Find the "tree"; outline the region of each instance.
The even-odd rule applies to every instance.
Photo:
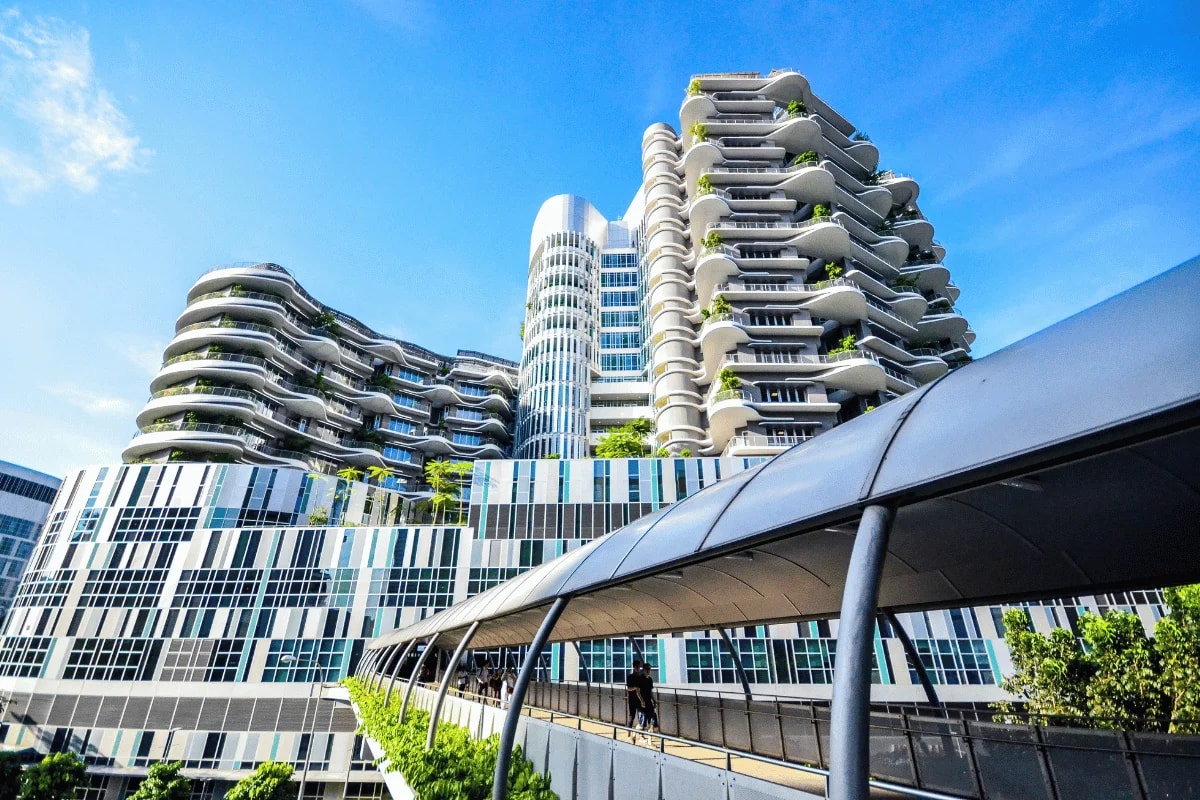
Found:
[[[653,423],[648,419],[643,418],[630,421],[623,425],[610,430],[598,440],[596,454],[597,458],[636,458],[646,455],[647,449],[644,439],[654,430]]]
[[[191,780],[178,774],[183,766],[182,762],[167,763],[157,762],[149,766],[148,774],[128,800],[188,800],[191,793]]]
[[[383,467],[371,465],[366,468],[366,472],[369,479],[374,479],[377,485],[383,485],[389,479],[395,476],[394,470],[388,467],[384,466]]]
[[[0,752],[0,798],[15,798],[20,790],[22,774],[22,764],[18,754],[11,751]]]
[[[431,502],[434,512],[434,522],[437,523],[437,512],[441,510],[441,520],[444,525],[451,505],[457,504],[461,523],[463,509],[459,500],[461,496],[462,484],[474,466],[469,462],[454,462],[442,460],[426,461],[425,470],[426,480],[433,492]]]
[[[294,800],[297,795],[297,786],[291,780],[294,769],[292,765],[280,762],[266,761],[259,765],[255,772],[237,782],[225,795],[225,800]]]
[[[1200,733],[1200,584],[1163,590],[1170,613],[1157,622],[1154,639],[1147,637],[1139,617],[1126,611],[1109,611],[1102,615],[1084,614],[1079,619],[1080,639],[1069,630],[1057,629],[1046,637],[1034,631],[1027,611],[1013,608],[1004,612],[1005,638],[1012,655],[1014,673],[1003,681],[1000,687],[1024,700],[1031,714],[1042,716],[1047,724],[1075,725],[1124,730]],[[1016,710],[1012,703],[997,703],[1001,719],[1010,720]]]
[[[85,764],[75,753],[64,752],[50,754],[44,757],[42,761],[25,772],[18,800],[69,800],[77,796],[78,790],[86,785],[87,781]]]
[[[1200,584],[1166,589],[1163,596],[1171,614],[1160,619],[1156,626],[1154,645],[1161,662],[1161,684],[1172,710],[1170,733],[1200,734]]]
[[[355,467],[349,466],[339,469],[336,474],[338,478],[348,482],[359,481],[363,476],[363,472]]]

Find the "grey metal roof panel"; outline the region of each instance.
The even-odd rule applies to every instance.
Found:
[[[901,427],[875,479],[873,496],[885,496],[1034,452],[1196,399],[1200,389],[1200,258],[1194,260],[941,378]]]

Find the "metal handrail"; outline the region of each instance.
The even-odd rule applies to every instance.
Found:
[[[172,357],[165,360],[162,366],[164,367],[183,362],[197,360],[216,360],[250,364],[255,366],[266,367],[268,362],[264,358],[231,353],[202,353],[191,352]]]
[[[151,399],[159,399],[167,397],[196,394],[213,395],[248,400],[262,404],[262,398],[255,393],[250,391],[237,389],[205,387],[188,386],[186,387],[173,387],[152,393]]]
[[[243,291],[237,292],[226,291],[205,293],[192,299],[189,304],[211,299],[224,298],[233,298],[269,302],[283,307],[286,303],[285,297],[275,294]]]
[[[197,423],[181,421],[172,423],[158,423],[145,426],[139,429],[139,433],[144,434],[171,431],[181,431],[207,433],[214,433],[244,438],[248,432],[244,429],[236,426],[206,423]]]

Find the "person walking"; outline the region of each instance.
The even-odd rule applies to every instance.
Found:
[[[502,707],[507,709],[515,690],[517,676],[513,669],[510,668],[505,671],[501,688],[502,696]]]
[[[489,696],[491,676],[490,660],[485,660],[477,675],[478,690],[479,694],[485,697]]]
[[[642,694],[643,676],[640,659],[634,659],[631,670],[626,679],[626,689],[628,697],[628,726],[631,730],[629,736],[631,741],[635,740],[637,731],[641,723],[643,704]]]
[[[652,730],[656,733],[661,733],[657,712],[657,704],[654,691],[654,682],[652,666],[646,661],[643,665],[642,694],[643,704],[644,730],[648,731]]]

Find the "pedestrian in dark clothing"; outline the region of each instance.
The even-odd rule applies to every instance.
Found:
[[[626,680],[626,688],[628,696],[628,727],[633,728],[639,723],[643,707],[643,702],[641,693],[643,682],[641,663],[640,659],[634,659],[633,667]],[[630,739],[634,738],[635,734],[631,730]]]
[[[647,662],[643,664],[642,691],[644,726],[645,730],[652,730],[656,733],[660,733],[656,699],[654,693],[654,681],[651,665]]]

